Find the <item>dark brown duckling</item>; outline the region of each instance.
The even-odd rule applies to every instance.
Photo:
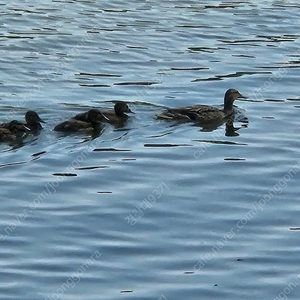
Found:
[[[61,123],[55,126],[54,131],[69,132],[81,132],[90,133],[92,132],[99,127],[101,121],[103,117],[102,113],[98,110],[96,109],[92,109],[87,112],[87,115],[85,119],[86,121],[77,120],[73,118],[67,121]]]
[[[39,116],[35,111],[27,111],[25,115],[25,119],[26,123],[24,123],[24,125],[28,130],[29,128],[30,133],[35,133],[43,128],[40,123],[45,123]],[[9,124],[11,123],[4,123],[0,124],[1,127],[9,128]]]
[[[0,142],[14,142],[23,137],[24,137],[29,129],[21,122],[14,120],[9,123],[6,123],[0,126]]]
[[[26,122],[25,126],[29,128],[33,134],[43,129],[42,125],[39,123],[45,123],[45,121],[43,121],[35,111],[31,111],[31,110],[26,112],[25,117]]]
[[[107,122],[112,124],[117,123],[125,122],[128,118],[129,116],[125,113],[133,113],[130,109],[127,103],[119,101],[115,103],[114,108],[114,109],[107,110],[103,110],[102,113],[108,118]]]
[[[215,107],[204,105],[197,105],[184,107],[174,108],[170,108],[161,114],[160,113],[157,117],[161,119],[165,119],[180,120],[198,122],[213,122],[217,121],[222,120],[230,116],[234,111],[233,107],[233,103],[236,99],[241,98],[246,98],[240,94],[236,89],[228,89],[225,94],[224,99],[224,105],[223,109],[219,109]]]
[[[126,121],[129,116],[125,113],[133,113],[126,102],[119,101],[115,103],[114,108],[115,109],[105,110],[101,110],[102,114],[104,115],[103,122],[109,123],[112,124],[118,124]],[[85,121],[87,114],[87,112],[79,114],[78,114],[73,118],[77,120]]]

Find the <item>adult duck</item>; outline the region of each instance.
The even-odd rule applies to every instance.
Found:
[[[59,124],[54,127],[54,131],[68,132],[72,133],[73,132],[77,132],[90,133],[97,129],[98,128],[103,117],[102,113],[98,110],[96,109],[92,109],[87,112],[87,117],[86,115],[85,121],[78,120],[73,118],[67,121],[63,122]]]
[[[14,120],[9,123],[1,124],[0,127],[0,142],[14,142],[26,135],[26,134],[29,129],[21,122]]]
[[[224,105],[223,109],[218,109],[218,108],[206,105],[197,105],[184,107],[174,108],[170,108],[161,114],[160,113],[157,117],[161,119],[168,119],[189,121],[200,122],[202,123],[219,121],[224,119],[232,115],[234,111],[233,107],[233,103],[236,99],[241,98],[246,98],[240,94],[238,90],[234,89],[228,89],[225,94],[224,99]]]
[[[115,103],[114,108],[114,109],[105,110],[101,110],[101,112],[104,116],[104,117],[102,121],[107,123],[114,124],[119,124],[125,122],[128,118],[129,116],[125,113],[133,113],[126,102],[119,101]],[[73,118],[77,120],[85,121],[88,112],[83,112],[85,113],[78,114]]]

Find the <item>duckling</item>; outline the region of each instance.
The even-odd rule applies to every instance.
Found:
[[[45,121],[43,121],[35,111],[27,111],[25,115],[26,124],[24,125],[27,127],[31,130],[31,132],[35,133],[43,129],[42,125],[39,123],[45,123]]]
[[[102,121],[107,123],[114,124],[118,124],[124,122],[128,119],[129,116],[124,113],[133,113],[126,102],[119,101],[115,103],[114,108],[109,110],[101,111],[104,117]],[[74,119],[84,121],[86,120],[86,116],[88,112],[84,112],[86,113],[77,114],[74,118]]]
[[[217,121],[222,120],[230,116],[234,112],[233,107],[233,103],[236,99],[241,98],[246,98],[240,94],[236,89],[228,89],[225,94],[224,99],[224,109],[219,109],[211,106],[203,105],[197,105],[184,107],[174,108],[175,109],[170,108],[161,114],[160,113],[157,117],[161,119],[169,119],[189,121],[200,122],[213,122]]]
[[[101,112],[108,118],[108,121],[107,122],[112,124],[116,123],[120,123],[125,122],[128,118],[129,116],[125,113],[133,113],[130,109],[127,103],[119,101],[115,103],[114,108],[115,109],[105,110]]]
[[[73,118],[67,121],[63,122],[59,124],[54,127],[54,131],[71,132],[85,132],[87,133],[92,132],[99,127],[101,121],[103,117],[102,113],[98,110],[96,109],[92,109],[87,112],[87,117],[86,115],[85,121],[77,120]]]
[[[14,120],[9,123],[6,123],[0,126],[0,142],[14,142],[23,137],[27,132],[27,131],[31,129],[25,127],[24,123]]]
[[[25,128],[29,129],[30,131],[30,133],[35,133],[39,131],[43,128],[40,123],[45,123],[45,121],[43,121],[35,111],[27,111],[25,115],[25,119],[26,123],[24,123]],[[2,123],[0,126],[1,127],[9,128],[9,124],[11,123]]]

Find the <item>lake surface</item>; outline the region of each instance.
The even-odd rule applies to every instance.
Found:
[[[299,135],[300,92],[299,83],[300,51],[300,5],[295,1],[92,1],[36,1],[1,3],[0,38],[0,120],[24,119],[26,110],[36,110],[46,122],[40,135],[28,137],[19,145],[1,144],[0,277],[0,299],[34,300],[39,299],[161,299],[300,299],[299,188],[297,182],[300,176]],[[235,102],[237,114],[233,127],[222,124],[215,129],[158,120],[154,117],[165,108],[196,104],[221,105],[227,88],[236,88],[249,99]],[[123,127],[104,126],[99,137],[93,139],[88,135],[63,136],[52,130],[56,124],[90,108],[111,108],[116,100],[127,101],[134,113]]]

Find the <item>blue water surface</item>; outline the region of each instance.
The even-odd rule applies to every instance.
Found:
[[[40,135],[26,137],[21,144],[1,144],[0,277],[0,300],[71,299],[157,299],[161,300],[182,299],[300,299],[299,261],[299,221],[300,207],[297,181],[300,175],[299,126],[300,91],[299,87],[300,5],[295,1],[115,1],[35,1],[1,3],[0,40],[0,120],[24,119],[26,110],[36,110],[46,122]],[[221,105],[227,88],[236,88],[249,99],[235,102],[237,115],[232,128],[224,124],[208,129],[187,123],[179,124],[155,118],[166,107],[198,104]],[[111,108],[116,100],[127,101],[134,112],[124,126],[105,125],[99,137],[93,138],[89,135],[62,135],[52,130],[56,124],[91,108]]]

